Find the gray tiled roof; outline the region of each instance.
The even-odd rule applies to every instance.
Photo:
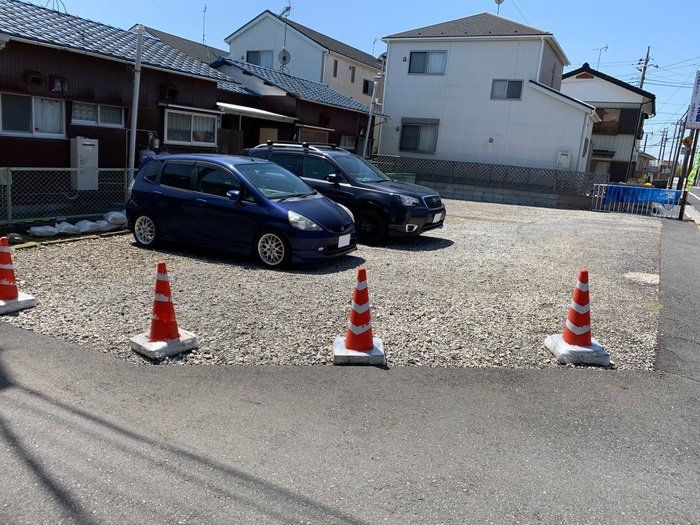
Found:
[[[171,34],[151,27],[146,27],[147,33],[163,41],[172,47],[181,51],[187,55],[208,64],[214,61],[220,56],[228,56],[229,52],[227,51],[203,44]]]
[[[287,24],[330,51],[337,53],[377,69],[381,69],[381,62],[376,58],[370,54],[348,45],[296,22],[275,14],[268,10],[268,12],[283,22]]]
[[[390,35],[384,38],[409,38],[432,37],[456,37],[479,36],[505,36],[528,35],[551,35],[551,33],[516,22],[503,17],[487,13],[483,13],[471,16]]]
[[[0,33],[40,43],[47,43],[71,49],[84,51],[121,60],[134,61],[137,35],[128,31],[16,0],[0,0]],[[159,40],[148,37],[144,39],[142,60],[143,64],[182,73],[219,80],[230,81],[226,76],[200,61],[195,59]]]
[[[254,96],[258,96],[260,95],[233,81],[220,81],[216,84],[219,90],[226,91],[238,94],[249,95]]]
[[[279,70],[275,70],[233,59],[225,58],[220,64],[227,63],[249,73],[303,100],[356,111],[364,113],[369,113],[369,107],[331,88],[325,84],[290,75]]]

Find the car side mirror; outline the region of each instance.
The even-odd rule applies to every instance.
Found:
[[[226,195],[230,200],[237,201],[241,201],[241,191],[239,190],[227,190]]]
[[[333,174],[329,174],[326,178],[327,181],[330,182],[335,185],[339,185],[341,181],[341,179],[339,175],[334,173]]]

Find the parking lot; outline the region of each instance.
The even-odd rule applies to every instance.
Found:
[[[2,321],[54,336],[139,363],[148,363],[129,349],[128,338],[148,328],[157,260],[167,260],[179,325],[198,334],[202,343],[198,351],[165,362],[173,364],[257,364],[330,365],[332,339],[344,331],[357,266],[367,267],[375,335],[384,339],[389,366],[490,367],[542,368],[559,366],[542,344],[545,336],[562,330],[578,269],[590,269],[593,336],[606,346],[617,369],[653,369],[659,308],[658,292],[660,220],[630,216],[446,200],[448,215],[445,227],[418,238],[393,241],[382,247],[361,246],[350,256],[309,267],[298,266],[275,272],[261,268],[247,258],[169,244],[150,251],[136,247],[131,236],[119,236],[15,251],[15,263],[21,288],[38,297],[39,306]]]

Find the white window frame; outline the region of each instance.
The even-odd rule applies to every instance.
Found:
[[[47,138],[66,139],[66,125],[65,104],[64,100],[51,97],[38,96],[34,96],[16,93],[6,92],[0,92],[0,135],[7,136],[26,137]],[[31,99],[31,132],[11,131],[6,131],[2,129],[2,102],[1,100],[3,95],[19,96],[23,96]],[[61,133],[46,133],[33,131],[36,129],[34,117],[35,113],[34,107],[35,103],[35,99],[41,99],[56,100],[61,103],[61,123],[62,129]]]
[[[195,112],[166,109],[165,111],[164,124],[164,144],[209,147],[218,147],[218,116],[206,113],[199,113]],[[212,143],[188,141],[190,142],[169,140],[168,135],[168,118],[170,113],[175,113],[189,115],[192,123],[192,117],[202,117],[214,119],[214,142]],[[191,138],[193,129],[191,124]]]
[[[418,49],[409,51],[408,62],[408,74],[411,75],[439,76],[445,76],[447,67],[448,57],[448,51],[446,50],[435,49],[431,50],[422,50]],[[445,66],[444,71],[438,73],[418,72],[410,72],[411,59],[411,55],[414,53],[424,53],[428,54],[435,53],[445,54]],[[426,68],[429,58],[429,56],[426,60]]]
[[[88,121],[77,119],[73,119],[72,112],[72,106],[71,109],[71,124],[81,126],[101,127],[118,128],[125,128],[125,108],[121,106],[82,101],[73,101],[72,104],[81,104],[97,106],[97,121]],[[109,107],[121,109],[121,124],[103,123],[101,120],[101,107]]]
[[[492,83],[490,96],[491,100],[508,101],[517,101],[522,100],[522,96],[524,87],[524,81],[519,79],[506,79],[498,78],[492,80]],[[507,83],[506,88],[506,96],[502,98],[493,96],[494,83],[498,81]],[[520,92],[520,96],[516,98],[509,98],[507,95],[510,82],[519,82],[521,87]]]
[[[259,55],[263,53],[270,53],[271,60],[271,64],[269,68],[274,68],[275,58],[274,54],[274,50],[266,49],[254,49],[250,50],[246,50],[245,62],[248,62],[248,57],[249,53],[258,53]],[[249,63],[262,67],[269,67],[264,65],[260,64],[257,64],[250,62]]]

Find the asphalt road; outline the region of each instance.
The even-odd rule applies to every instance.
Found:
[[[567,369],[531,370],[394,368],[136,366],[89,349],[77,347],[0,323],[0,473],[0,523],[700,523],[700,328],[696,312],[700,291],[700,232],[695,225],[665,219],[661,247],[661,311],[659,372],[630,372]]]

